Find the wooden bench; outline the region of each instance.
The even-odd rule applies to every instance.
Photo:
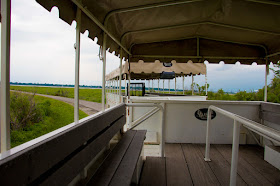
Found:
[[[136,131],[132,130],[127,132],[105,160],[101,166],[90,180],[87,185],[102,186],[111,185],[115,185],[128,186],[132,184],[137,184],[140,176],[140,171],[142,167],[142,163],[139,159],[142,149],[145,138],[146,131],[142,130]]]
[[[1,154],[0,159],[0,185],[66,185],[72,182],[74,178],[77,178],[93,160],[105,150],[110,141],[123,127],[126,122],[125,114],[126,112],[124,104],[120,104],[94,116],[81,120],[79,124],[71,124],[19,146]],[[135,169],[129,161],[123,161],[127,158],[132,161],[138,160],[144,139],[141,146],[138,138],[142,138],[145,132],[141,131],[138,132],[130,131],[125,134],[121,143],[116,146],[111,154],[107,159],[112,161],[115,160],[116,156],[120,156],[119,152],[124,148],[123,144],[129,143],[129,147],[127,148],[121,164],[124,169]],[[126,140],[133,135],[133,139],[129,142]],[[108,164],[106,160],[102,165]],[[115,175],[121,174],[116,172]]]

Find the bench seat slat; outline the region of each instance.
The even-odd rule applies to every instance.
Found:
[[[102,166],[101,166],[90,180],[87,185],[103,186],[109,184],[115,172],[118,167],[132,140],[136,133],[137,132],[133,130],[129,130],[131,131],[126,132],[121,140],[112,151],[102,164]]]
[[[137,165],[138,160],[142,150],[144,139],[145,141],[146,130],[138,130],[133,139],[125,155],[122,160],[122,161],[114,175],[109,185],[116,186],[116,185],[125,186],[129,186],[131,183],[134,171]]]
[[[113,137],[121,128],[124,125],[125,121],[125,117],[123,116],[118,120],[103,133],[91,142],[90,141],[85,145],[84,149],[81,150],[68,161],[61,167],[52,174],[44,181],[42,185],[59,185],[57,186],[63,185],[70,182],[75,176],[79,174],[90,161],[106,146]]]

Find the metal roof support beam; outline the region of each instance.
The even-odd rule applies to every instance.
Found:
[[[134,55],[131,57],[142,58],[140,57],[161,58],[184,58],[201,59],[237,59],[235,60],[241,59],[258,60],[262,60],[265,58],[255,57],[233,57],[217,56],[169,56],[153,55]]]
[[[111,34],[108,30],[94,15],[81,3],[77,0],[72,0],[73,3],[76,4],[77,7],[81,9],[81,11],[87,15],[91,20],[105,32],[108,36],[124,50],[127,54],[131,55],[131,54],[121,43],[118,39]]]
[[[198,2],[202,1],[204,0],[180,0],[176,1],[171,1],[160,3],[151,4],[139,6],[132,7],[120,9],[114,10],[108,13],[105,17],[104,21],[104,25],[107,26],[107,25],[109,18],[115,14],[121,13],[130,12],[136,11],[149,9],[162,7],[178,5],[183,4]]]
[[[263,0],[246,0],[246,1],[258,3],[272,5],[280,6],[280,2],[271,1]]]
[[[1,78],[1,88],[0,92],[1,96],[1,110],[0,114],[1,130],[1,153],[2,153],[10,149],[10,40],[11,18],[11,0],[2,0],[1,3],[1,17],[2,15],[1,24]]]
[[[277,53],[270,54],[265,57],[267,58],[272,57],[278,55],[280,55],[280,52],[275,52]]]

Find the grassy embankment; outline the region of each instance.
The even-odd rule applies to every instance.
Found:
[[[39,122],[17,130],[11,130],[11,146],[14,147],[31,140],[62,127],[73,122],[74,120],[74,110],[73,106],[70,105],[61,101],[55,100],[53,99],[35,95],[34,98],[36,105],[44,104],[44,103],[48,102],[49,107],[48,108],[48,114],[44,115],[43,119]],[[79,118],[81,119],[87,116],[87,114],[80,110],[79,113]],[[13,94],[13,92],[10,93]]]
[[[49,95],[60,96],[70,98],[74,98],[74,88],[64,88],[48,87],[44,87],[26,86],[11,86],[10,88],[11,90],[15,90],[27,92],[34,92],[38,94],[44,94]],[[86,89],[83,88],[79,89],[79,99],[89,101],[101,103],[102,90],[100,89]]]

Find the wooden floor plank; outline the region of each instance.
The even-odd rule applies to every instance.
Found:
[[[207,162],[211,168],[211,169],[214,173],[221,184],[222,185],[229,185],[230,183],[230,165],[227,161],[220,153],[213,144],[212,146],[211,144],[210,153],[210,157],[211,161],[209,162]],[[238,174],[237,177],[237,185],[247,185]],[[204,156],[205,152],[205,145],[199,145],[199,148],[203,156]]]
[[[145,160],[144,167],[142,173],[140,182],[140,186],[165,186],[166,184],[166,173],[165,158],[157,157],[146,157],[146,162]]]
[[[166,165],[166,175],[167,185],[174,185],[178,186],[183,185],[193,185],[191,177],[186,163],[182,149],[180,144],[167,144],[165,145]]]
[[[251,165],[261,174],[269,181],[274,185],[280,185],[280,171],[276,168],[269,164],[268,162],[264,161],[263,156],[264,155],[260,156],[259,155],[255,153],[261,150],[263,151],[263,148],[258,146],[251,146],[248,145],[244,146],[240,146],[240,150],[239,152],[241,157],[247,161]]]
[[[239,155],[238,166],[238,173],[245,182],[250,185],[273,185],[262,175],[253,167],[246,161],[241,157]],[[215,146],[217,149],[230,164],[231,162],[231,145],[215,145]]]
[[[198,146],[194,144],[182,144],[182,148],[184,153],[185,158],[187,161],[187,162],[194,185],[220,185],[220,184],[214,173],[212,171],[210,167],[207,162],[204,161],[204,158],[201,153]]]

